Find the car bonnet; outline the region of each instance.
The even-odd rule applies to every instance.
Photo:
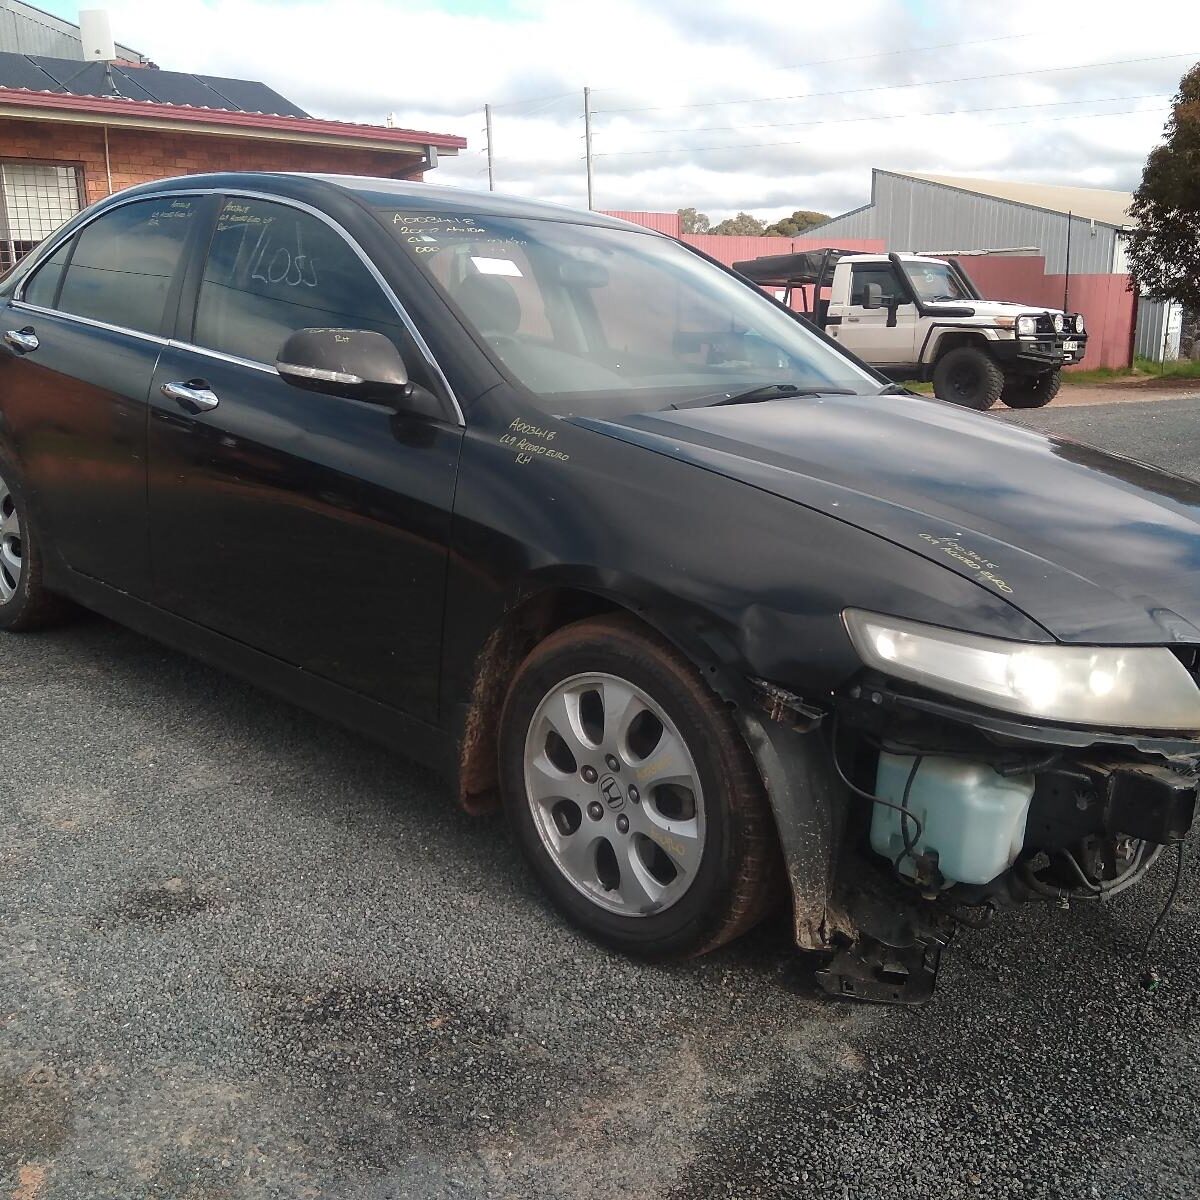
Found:
[[[1200,643],[1200,484],[1070,440],[1047,436],[936,400],[909,396],[829,396],[632,415],[613,419],[569,417],[575,423],[761,489],[896,543],[998,594],[1061,641],[1103,644]]]

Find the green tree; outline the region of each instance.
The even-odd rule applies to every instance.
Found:
[[[740,212],[734,217],[725,219],[712,228],[710,233],[726,235],[756,236],[762,235],[764,228],[764,222],[745,212]]]
[[[701,234],[706,233],[710,230],[711,224],[709,217],[705,214],[699,212],[693,207],[677,209],[681,224],[681,232],[685,234]]]
[[[800,236],[808,230],[829,220],[829,215],[811,210],[796,210],[790,216],[782,218],[778,221],[766,227],[765,234],[771,236],[796,237]]]
[[[1164,141],[1150,152],[1130,210],[1136,227],[1127,244],[1132,274],[1141,290],[1156,300],[1175,300],[1191,310],[1200,309],[1200,63],[1184,74],[1164,131]]]

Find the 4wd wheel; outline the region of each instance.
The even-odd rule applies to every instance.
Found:
[[[67,603],[44,589],[42,585],[41,561],[16,467],[6,455],[0,452],[0,630],[20,631],[52,625],[70,611]]]
[[[1059,392],[1061,385],[1061,372],[1056,370],[1036,377],[1016,377],[1006,380],[1001,396],[1003,403],[1012,409],[1029,409],[1042,407],[1049,403]]]
[[[500,778],[505,808],[517,838],[553,901],[577,926],[614,948],[643,957],[675,957],[708,951],[747,930],[765,914],[775,896],[780,860],[772,818],[754,761],[725,708],[686,659],[666,642],[623,615],[585,620],[563,628],[538,645],[520,666],[505,703],[500,726]]]
[[[983,351],[969,346],[949,350],[936,364],[933,375],[934,392],[937,398],[953,402],[972,409],[985,410],[991,407],[1000,396],[1004,385],[1004,375],[998,365]]]

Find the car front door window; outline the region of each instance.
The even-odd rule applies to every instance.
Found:
[[[397,314],[366,265],[334,228],[311,214],[286,205],[234,196],[226,200],[218,216],[197,299],[193,339],[197,345],[251,361],[273,362],[280,347],[293,331],[311,327],[339,327],[376,330],[399,341]]]

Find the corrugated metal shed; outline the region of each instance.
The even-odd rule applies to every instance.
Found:
[[[40,56],[0,52],[0,87],[26,89],[81,96],[114,97],[232,111],[268,113],[281,116],[306,117],[307,113],[263,83],[138,67],[123,67],[119,65]]]
[[[79,27],[52,14],[19,0],[0,0],[0,51],[23,54],[42,55],[83,62],[83,54]],[[118,44],[114,47],[118,55],[131,61],[140,61],[146,56],[129,47]]]
[[[1123,240],[1114,224],[1082,217],[1068,217],[1064,211],[969,188],[976,184],[1012,192],[1024,186],[959,179],[946,183],[947,177],[924,177],[875,169],[872,173],[872,202],[807,232],[835,242],[848,238],[882,239],[890,250],[947,252],[1021,246],[1035,247],[1047,260],[1046,270],[1053,275],[1067,271],[1067,230],[1070,225],[1070,274],[1124,273]],[[1058,203],[1071,200],[1064,192],[1087,193],[1090,189],[1033,189],[1042,199]],[[1112,211],[1111,192],[1101,192],[1104,203],[1092,202],[1088,211]],[[1087,195],[1079,196],[1081,208],[1088,203]]]
[[[1080,217],[1116,226],[1128,224],[1131,219],[1129,213],[1134,196],[1128,192],[1087,187],[1037,184],[1025,182],[980,179],[912,172],[904,174],[924,181],[1064,214],[1070,213]]]

